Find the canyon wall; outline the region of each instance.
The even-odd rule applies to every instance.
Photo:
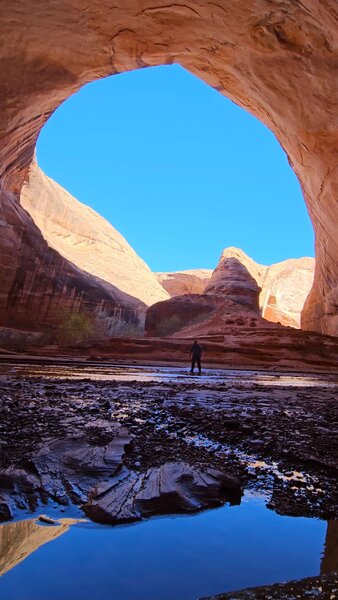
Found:
[[[3,194],[1,200],[2,215],[0,267],[1,275],[0,304],[0,327],[29,331],[55,332],[72,315],[81,313],[99,335],[139,334],[143,332],[144,317],[146,308],[145,304],[121,291],[116,287],[82,270],[48,246],[40,231],[26,211],[12,199]]]
[[[54,335],[73,315],[82,315],[82,323],[91,329],[94,338],[116,335],[139,335],[143,333],[146,305],[157,299],[166,299],[166,294],[148,268],[137,256],[127,243],[104,219],[77,201],[40,171],[34,162],[29,173],[29,179],[23,188],[19,203],[9,194],[1,193],[1,206],[2,212],[0,269],[1,273],[0,308],[1,343],[12,345],[17,343],[31,342],[33,332],[42,332]],[[124,287],[121,283],[123,269],[125,269]]]
[[[33,3],[28,0],[14,0],[0,5],[2,32],[0,90],[1,107],[0,126],[0,177],[1,181],[0,220],[2,234],[0,242],[0,271],[2,283],[0,301],[0,323],[38,322],[46,312],[49,321],[55,321],[57,312],[81,297],[94,293],[89,274],[82,289],[82,274],[47,245],[38,230],[18,203],[21,189],[33,158],[35,143],[41,127],[59,104],[86,83],[95,79],[132,69],[177,62],[263,121],[277,136],[300,182],[315,232],[316,242],[316,264],[314,284],[303,311],[302,327],[338,335],[338,239],[337,235],[338,147],[337,102],[338,14],[335,0],[294,2],[290,0],[259,0],[255,2],[220,0],[216,3],[197,0],[160,5],[152,0],[117,0],[113,6],[109,0],[56,0],[52,3]],[[102,305],[108,310],[109,294],[101,288]],[[122,300],[117,303],[122,310]]]
[[[169,297],[147,265],[136,253],[123,237],[110,223],[89,207],[81,203],[54,181],[43,173],[34,161],[29,171],[29,181],[23,188],[20,198],[20,202],[23,207],[30,215],[40,230],[49,247],[54,249],[61,255],[82,270],[115,286],[121,291],[139,300],[148,306],[158,301],[165,300]]]

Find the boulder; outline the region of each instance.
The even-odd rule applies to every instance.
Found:
[[[144,474],[139,475],[132,473],[127,474],[124,480],[110,486],[97,490],[91,495],[91,499],[84,507],[85,514],[96,522],[113,524],[137,520],[159,514],[190,513],[198,511],[208,507],[214,507],[220,505],[226,500],[233,504],[239,504],[242,494],[239,481],[234,477],[226,475],[214,468],[198,469],[182,462],[178,463],[167,463],[160,467],[150,469]]]

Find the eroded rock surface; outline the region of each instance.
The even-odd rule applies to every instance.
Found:
[[[304,304],[313,284],[314,272],[314,259],[310,258],[302,258],[298,259],[291,259],[269,266],[266,271],[262,284],[262,290],[260,296],[260,304],[263,317],[269,321],[276,322],[293,327],[300,328],[301,324],[301,314]]]
[[[82,270],[63,257],[55,250],[49,247],[38,228],[25,210],[9,195],[1,192],[1,234],[0,270],[2,275],[0,293],[0,325],[9,329],[53,333],[71,315],[80,313],[92,323],[99,337],[132,333],[136,335],[143,332],[145,304],[121,291],[116,287]]]
[[[145,325],[146,332],[149,336],[162,337],[177,335],[184,337],[189,337],[205,335],[218,335],[235,331],[238,326],[254,327],[260,324],[269,329],[270,324],[265,321],[254,311],[229,299],[223,299],[221,295],[216,295],[211,294],[178,296],[166,301],[157,303],[147,310]]]
[[[170,297],[188,294],[203,294],[206,286],[208,284],[212,274],[212,269],[191,269],[193,270],[188,270],[176,272],[171,272],[155,273],[156,278],[162,286],[168,293]]]
[[[103,523],[116,523],[136,520],[158,514],[179,513],[190,513],[209,507],[215,507],[228,500],[232,503],[240,503],[241,493],[240,482],[234,477],[228,476],[216,469],[208,468],[202,471],[179,461],[178,463],[166,463],[161,467],[151,469],[141,476],[134,473],[128,473],[112,485],[105,485],[96,489],[91,496],[90,502],[84,506],[85,514],[95,521]]]
[[[300,328],[301,312],[312,285],[314,274],[314,259],[310,258],[290,259],[268,266],[258,264],[239,248],[230,247],[223,250],[219,263],[214,271],[208,284],[205,288],[205,293],[219,295],[258,311],[257,293],[259,290],[259,309],[261,314],[266,320],[298,328]]]
[[[174,273],[159,273],[155,275],[171,297],[182,295],[203,294],[217,295],[248,307],[262,315],[266,320],[300,329],[301,312],[313,283],[315,260],[311,258],[290,259],[268,266],[258,264],[239,248],[229,247],[223,250],[218,265],[214,271],[199,270]],[[259,301],[256,296],[259,291]]]
[[[92,444],[84,436],[61,438],[54,439],[44,445],[27,461],[21,466],[11,466],[0,472],[0,498],[2,506],[7,506],[11,516],[19,509],[25,507],[33,509],[42,501],[53,500],[61,504],[67,505],[71,502],[78,503],[87,501],[88,495],[93,486],[108,477],[114,476],[121,467],[125,446],[130,442],[130,438],[125,430],[118,425],[113,426],[104,422],[103,434],[112,439],[107,444],[100,446]],[[98,426],[103,425],[98,423],[93,423],[92,427]]]
[[[255,312],[259,313],[259,294],[261,290],[256,280],[251,274],[243,262],[233,255],[228,256],[225,251],[221,257],[218,265],[214,271],[208,284],[205,289],[204,294],[217,295],[236,303],[244,306]]]
[[[210,466],[195,467],[181,461],[165,462],[159,466],[149,467],[145,472],[125,467],[125,452],[133,439],[120,423],[109,420],[110,404],[107,398],[103,403],[105,418],[94,416],[97,411],[90,401],[88,411],[70,409],[66,415],[60,415],[61,407],[41,407],[40,423],[54,415],[46,431],[39,423],[37,427],[38,435],[31,428],[30,421],[33,415],[27,414],[27,421],[22,432],[28,447],[21,452],[16,452],[9,458],[8,440],[3,440],[2,454],[4,467],[0,472],[0,520],[10,519],[23,509],[33,510],[42,504],[52,501],[65,506],[72,504],[82,505],[85,512],[92,520],[107,523],[117,523],[134,521],[157,514],[191,512],[218,505],[226,500],[239,504],[242,493],[238,479]],[[59,422],[58,430],[60,437],[49,439],[56,418]],[[47,397],[54,399],[59,393],[47,387]],[[85,419],[86,412],[90,419]]]

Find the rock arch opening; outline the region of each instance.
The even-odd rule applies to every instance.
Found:
[[[2,236],[0,265],[3,278],[0,307],[3,325],[14,326],[42,321],[53,324],[66,305],[92,303],[94,285],[71,264],[49,249],[26,213],[18,206],[18,197],[32,159],[38,133],[49,116],[62,101],[88,81],[135,68],[177,62],[259,118],[273,131],[288,155],[290,163],[299,179],[315,230],[317,263],[314,286],[302,315],[303,327],[335,335],[338,330],[337,299],[337,209],[335,200],[337,192],[337,140],[335,70],[337,55],[337,33],[335,4],[330,0],[323,5],[310,1],[306,4],[259,2],[249,6],[246,2],[190,3],[158,6],[151,2],[126,2],[112,6],[107,3],[58,2],[51,7],[39,6],[39,10],[33,10],[29,2],[21,0],[5,9],[2,17],[4,42],[3,56],[1,175]],[[130,299],[127,310],[117,291],[106,287],[101,283],[99,314],[124,314],[126,322],[135,322],[138,309]],[[17,296],[15,307],[9,302],[10,290],[15,288]],[[17,285],[17,275],[23,272],[24,276]]]
[[[110,221],[154,271],[173,271],[206,268],[213,269],[223,248],[233,246],[241,248],[259,263],[270,264],[292,257],[313,255],[312,229],[297,181],[279,144],[271,132],[255,118],[178,65],[138,70],[94,82],[69,99],[56,111],[41,132],[37,146],[38,163],[42,170],[72,193],[77,199],[87,204]]]

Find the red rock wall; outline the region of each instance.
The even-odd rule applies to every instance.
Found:
[[[2,281],[1,323],[11,320],[8,295],[13,299],[19,288],[27,291],[27,276],[23,289],[20,272],[27,260],[35,264],[34,284],[27,299],[15,308],[23,319],[31,318],[31,305],[41,294],[41,289],[52,287],[58,296],[71,299],[73,284],[59,285],[65,264],[44,248],[37,231],[25,222],[25,216],[15,204],[32,158],[38,132],[53,110],[67,97],[88,81],[122,71],[151,65],[178,62],[260,119],[274,132],[288,155],[289,160],[300,181],[316,235],[316,269],[314,286],[303,312],[302,327],[338,335],[338,240],[337,231],[338,143],[337,108],[338,11],[335,0],[306,0],[302,2],[271,0],[258,0],[253,3],[246,0],[207,2],[200,0],[160,4],[152,0],[74,0],[56,0],[52,3],[27,0],[12,0],[1,5],[1,73],[0,78],[1,122],[0,168],[1,184],[2,228],[0,270]]]
[[[65,320],[69,314],[81,312],[92,321],[98,335],[113,335],[142,333],[143,329],[145,305],[123,293],[113,286],[81,270],[50,248],[29,216],[16,201],[12,201],[6,194],[1,193],[1,212],[0,267],[1,277],[0,300],[0,317],[2,326],[33,331],[55,331]]]

